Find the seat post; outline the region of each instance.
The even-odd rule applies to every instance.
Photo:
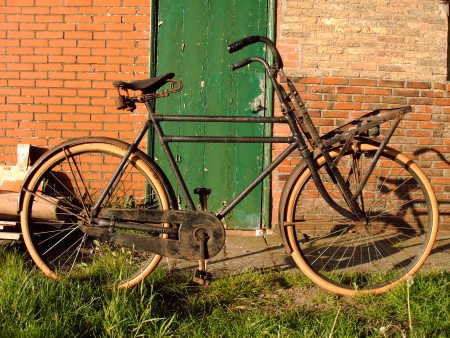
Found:
[[[207,202],[208,198],[211,193],[211,189],[202,187],[203,188],[196,188],[194,191],[195,194],[199,195],[199,199],[201,208],[201,210],[206,211],[208,210],[207,206]]]

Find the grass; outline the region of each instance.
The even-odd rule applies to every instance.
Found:
[[[97,283],[61,284],[47,278],[32,264],[19,248],[0,248],[0,337],[227,337],[425,337],[446,337],[450,331],[449,317],[450,273],[438,272],[417,275],[409,287],[405,284],[384,295],[349,298],[336,296],[318,289],[298,271],[275,273],[254,272],[217,279],[207,289],[190,286],[190,275],[168,274],[160,270],[150,275],[142,284],[127,291],[104,289]]]

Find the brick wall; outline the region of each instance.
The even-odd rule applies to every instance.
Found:
[[[447,7],[438,0],[361,0],[355,1],[279,0],[277,16],[277,44],[282,52],[288,74],[296,78],[296,84],[317,122],[325,131],[361,112],[385,106],[413,105],[414,110],[401,125],[394,142],[411,156],[415,157],[432,178],[446,221],[450,212],[450,128],[450,96],[447,81]],[[67,138],[92,135],[118,137],[130,140],[147,114],[141,109],[132,115],[115,111],[113,100],[115,93],[111,85],[112,80],[121,79],[128,80],[148,77],[149,63],[150,0],[30,0],[16,1],[0,0],[0,123],[0,164],[15,164],[17,143],[27,143],[42,147],[52,146]],[[275,223],[280,189],[286,174],[299,159],[291,158],[273,178],[274,218]],[[276,130],[275,134],[285,134],[286,130]]]
[[[437,0],[360,0],[356,1],[334,0],[325,1],[307,0],[279,0],[278,5],[278,43],[285,51],[285,56],[288,73],[297,76],[321,76],[375,78],[379,79],[400,80],[445,81],[447,74],[447,56],[448,6]]]
[[[277,44],[285,61],[285,69],[287,74],[297,79],[296,86],[322,132],[332,129],[351,118],[377,108],[411,105],[414,111],[407,115],[400,125],[391,143],[416,160],[430,178],[438,197],[441,214],[441,222],[450,225],[450,86],[447,82],[448,6],[437,0],[402,0],[398,1],[376,0],[345,1],[339,0],[319,1],[311,0],[282,0],[278,2],[277,23]],[[299,160],[299,156],[283,163],[283,167],[273,175],[273,221],[277,222],[278,201],[283,183],[291,169]],[[274,129],[276,134],[283,135],[287,131]],[[274,154],[279,153],[279,149],[274,148]]]
[[[114,106],[115,91],[110,82],[118,79],[129,80],[148,77],[149,66],[150,4],[148,0],[58,0],[33,0],[13,1],[0,1],[0,87],[0,164],[15,164],[17,143],[27,143],[40,147],[48,147],[59,143],[67,138],[92,135],[118,137],[130,140],[135,134],[134,129],[139,129],[139,123],[146,119],[145,111],[137,110],[134,114],[118,113]]]

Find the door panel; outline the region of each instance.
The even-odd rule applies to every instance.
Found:
[[[235,72],[231,71],[229,64],[250,56],[264,56],[265,52],[261,44],[254,45],[232,55],[228,54],[226,45],[248,35],[267,35],[267,0],[225,1],[200,0],[162,1],[158,1],[157,55],[156,74],[172,71],[177,79],[183,81],[184,87],[180,94],[158,100],[156,105],[157,113],[165,114],[223,116],[247,116],[268,114],[264,109],[258,107],[265,104],[266,78],[261,65],[255,64]],[[197,187],[205,187],[213,189],[208,202],[209,210],[214,212],[219,210],[242,190],[258,175],[263,165],[263,144],[171,143],[170,146],[175,155],[190,192]],[[264,126],[259,124],[191,123],[164,122],[163,129],[166,134],[184,135],[233,136],[263,136]],[[259,228],[261,224],[262,202],[262,185],[260,185],[226,218],[225,222],[229,228]],[[159,145],[155,143],[155,157],[163,168],[170,172]],[[169,179],[176,186],[174,178],[169,175]],[[181,200],[181,206],[185,208],[185,201]]]

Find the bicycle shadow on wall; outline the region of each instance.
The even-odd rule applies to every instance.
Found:
[[[450,245],[449,241],[450,237],[450,199],[438,199],[439,211],[441,220],[438,238],[436,241],[435,247],[432,251],[432,254],[445,251],[450,249]],[[447,169],[450,169],[450,155],[445,156],[442,152],[430,147],[424,147],[413,152],[414,156],[418,157],[424,154],[429,157],[434,156],[438,158],[441,162],[447,165]]]
[[[445,229],[444,231],[450,232],[450,199],[439,199],[438,197],[438,202],[441,219],[441,229]],[[427,148],[422,148],[415,151],[413,153],[414,156],[419,157],[425,154],[429,157],[433,154],[436,155],[439,160],[443,163],[447,165],[450,171],[450,155],[446,156],[439,151],[434,148],[426,147]]]
[[[427,147],[429,148],[422,148],[415,151],[413,153],[416,157],[429,152],[435,153],[439,158],[442,162],[446,163],[449,167],[450,168],[450,159],[448,159],[439,151],[433,148]]]

